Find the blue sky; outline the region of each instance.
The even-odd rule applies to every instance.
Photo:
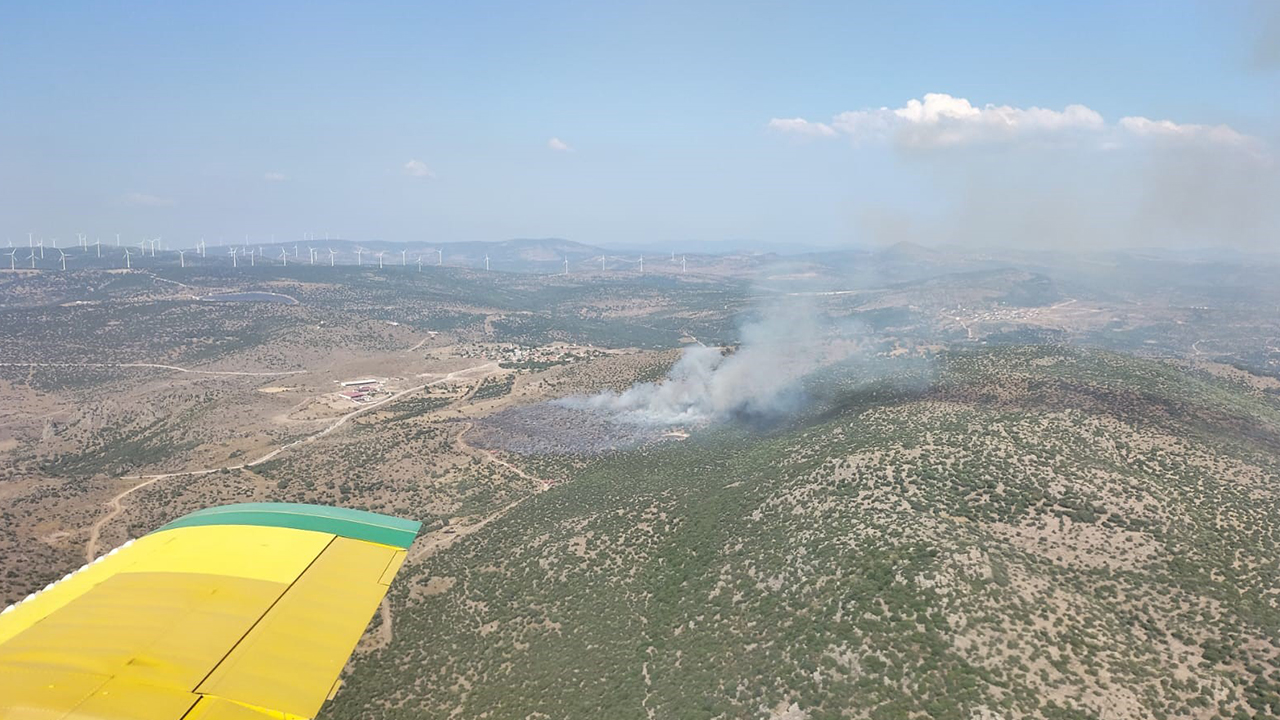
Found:
[[[0,6],[0,237],[162,234],[169,238],[301,237],[303,231],[395,240],[481,240],[552,236],[603,244],[658,244],[727,239],[829,245],[893,240],[1027,242],[1126,242],[1259,243],[1278,237],[1265,193],[1277,188],[1274,153],[1280,108],[1274,0],[1254,2],[1023,2],[820,3],[684,2],[258,3],[113,2],[9,3]],[[914,122],[895,112],[930,94],[951,98]],[[1067,122],[1029,109],[1059,112],[1080,104],[1102,121]],[[848,112],[865,113],[857,123],[836,121]],[[1120,124],[1121,117],[1171,124]]]

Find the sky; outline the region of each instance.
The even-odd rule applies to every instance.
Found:
[[[357,239],[427,242],[557,237],[601,245],[679,247],[680,242],[726,241],[837,247],[896,241],[1044,246],[1280,246],[1280,0],[1100,2],[564,2],[123,2],[0,3],[0,238],[163,235],[173,246],[205,238],[300,239],[305,232]]]

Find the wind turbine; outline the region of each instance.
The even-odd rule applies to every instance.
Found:
[[[437,265],[438,267],[442,265],[442,249],[437,249],[438,257],[437,261]]]
[[[564,269],[563,274],[568,277],[569,273],[569,262],[566,255],[564,259]]]
[[[7,254],[9,255],[11,262],[11,271],[16,270],[16,249],[11,249]]]
[[[380,270],[383,268],[383,257],[385,253],[384,251],[380,251],[376,253],[378,260],[378,266]]]
[[[330,256],[330,264],[332,268],[334,265],[334,258],[337,252],[331,249],[327,249]]]
[[[489,255],[486,253],[484,260],[485,260],[485,270],[489,272],[490,266],[490,264]]]
[[[206,244],[204,238],[201,238],[198,244],[198,248],[201,258],[205,257],[206,248]]]
[[[422,265],[423,265],[421,256],[418,256],[416,263],[418,268],[418,272],[422,273]]]
[[[101,243],[99,239],[95,238],[94,246],[96,250],[97,257],[101,259]]]
[[[281,247],[281,254],[280,256],[282,260],[282,265],[287,268],[287,263],[288,255],[287,250]]]
[[[294,251],[293,256],[294,254],[295,259],[298,258],[299,252],[299,247],[296,243],[294,246]]]
[[[44,240],[40,238],[37,242],[40,255],[40,259],[44,260]]]
[[[406,256],[407,250],[403,249],[402,250],[402,267],[405,266],[406,262]]]
[[[180,257],[180,267],[185,269],[185,250],[177,250]]]
[[[309,261],[311,265],[315,265],[316,253],[316,249],[308,245],[309,255]]]
[[[603,255],[600,257],[602,273],[606,271],[606,257],[607,256]]]
[[[357,255],[358,266],[362,266],[362,254],[364,251],[364,249],[358,246],[355,251]],[[326,240],[327,238],[327,232],[326,234]]]
[[[36,264],[36,260],[35,253],[34,249],[29,251],[29,256],[31,268],[35,270]]]
[[[251,262],[251,267],[255,267],[256,265],[254,252],[251,249],[248,253],[249,258]]]
[[[644,257],[642,254],[639,259],[639,271],[642,275],[644,271]]]
[[[129,269],[131,268],[131,253],[127,246],[124,249],[124,257],[126,261],[126,268]]]
[[[231,257],[233,262],[233,268],[238,267],[237,260],[237,248],[233,247],[228,251]]]
[[[64,271],[66,270],[66,260],[67,256],[65,252],[58,248],[60,254],[61,270]]]
[[[686,272],[686,256],[682,255],[681,257],[681,261],[682,273]]]

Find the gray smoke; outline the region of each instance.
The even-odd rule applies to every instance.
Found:
[[[745,325],[741,331],[741,344],[736,352],[729,353],[713,347],[688,347],[662,382],[638,384],[621,393],[605,392],[591,396],[575,396],[556,401],[561,406],[600,413],[617,422],[657,426],[700,425],[742,416],[768,418],[796,410],[805,401],[799,380],[818,366],[820,336],[814,311],[789,304],[767,312],[763,319]]]

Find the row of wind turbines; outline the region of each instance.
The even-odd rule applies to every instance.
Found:
[[[121,237],[117,232],[114,247],[108,246],[109,253],[112,249],[122,251],[121,259],[124,269],[131,269],[134,256],[156,258],[157,251],[178,254],[180,267],[185,268],[187,253],[197,254],[201,258],[207,258],[208,247],[203,237],[190,249],[170,249],[161,237],[143,239],[134,244],[122,244]],[[244,260],[252,267],[266,258],[263,246],[251,247],[247,235],[242,246],[232,245],[226,250],[232,267],[237,269]],[[637,260],[629,257],[600,255],[588,262],[600,261],[602,273],[609,271],[611,261],[614,265],[613,269],[627,269],[634,267],[643,275],[645,262],[643,254]],[[31,269],[36,269],[38,260],[45,259],[46,241],[29,232],[26,261]],[[334,268],[339,251],[332,248],[306,245],[308,253],[306,264],[314,265],[327,252],[329,266]],[[97,238],[91,244],[86,233],[76,233],[76,240],[82,256],[93,252],[98,259],[102,258],[104,244]],[[357,245],[351,253],[355,255],[356,265],[362,267],[365,253],[376,257],[379,270],[387,267],[385,256],[395,252],[369,250]],[[67,270],[67,260],[72,255],[59,247],[57,238],[49,240],[50,250],[59,253],[57,260],[62,271]],[[17,270],[21,248],[15,248],[10,240],[7,254],[10,261],[10,270]],[[281,266],[287,267],[291,258],[287,246],[280,246],[277,259]],[[682,255],[677,262],[676,254],[671,252],[670,263],[679,262],[682,273],[687,272],[687,258]],[[300,244],[293,244],[292,260],[301,265]],[[436,247],[435,267],[443,266],[443,250]],[[571,262],[566,255],[563,259],[563,275],[570,275]],[[408,249],[400,249],[402,267],[408,267]],[[420,273],[424,265],[424,256],[418,253],[414,263]],[[491,270],[490,256],[487,252],[484,257],[484,270]],[[314,234],[306,233],[304,239],[314,241]]]

